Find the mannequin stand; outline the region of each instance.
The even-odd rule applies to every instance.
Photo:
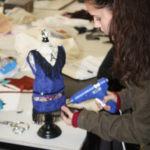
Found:
[[[43,114],[44,113],[40,114],[36,111],[33,108],[33,121],[38,124],[40,124],[44,122],[45,122],[45,124],[41,126],[42,127],[38,130],[37,134],[41,137],[44,138],[49,139],[57,137],[61,134],[61,130],[58,126],[54,124],[54,121],[58,120],[55,118],[59,118],[57,117],[61,115],[60,114],[57,110],[57,112],[54,112]]]
[[[45,124],[39,129],[37,134],[41,137],[44,138],[49,139],[57,137],[61,134],[61,130],[58,126],[53,123],[53,116],[49,113],[50,114],[45,114]]]

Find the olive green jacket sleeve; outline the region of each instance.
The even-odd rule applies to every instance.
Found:
[[[135,96],[139,96],[141,92],[142,92],[143,94],[144,90],[143,93],[142,91],[142,90],[141,90],[135,86],[131,84],[127,84],[126,88],[122,90],[122,91],[118,93],[120,97],[121,103],[121,110],[124,111],[125,110],[133,107],[132,102],[133,104],[133,100],[132,100]],[[139,94],[139,95],[136,94],[140,93]]]
[[[132,114],[123,114],[122,116],[109,114],[109,113],[104,111],[98,113],[90,111],[85,110],[81,111],[81,112],[78,118],[78,127],[85,129],[101,137],[106,140],[113,140],[115,139],[121,141],[132,143],[141,144],[145,144],[143,145],[150,143],[150,82],[147,83],[145,90],[141,89],[134,86],[127,88],[123,92],[119,93],[121,98],[121,104],[123,105],[123,109],[130,107],[134,110]]]

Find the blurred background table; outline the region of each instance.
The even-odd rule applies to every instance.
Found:
[[[32,107],[31,94],[21,94],[18,105],[17,110],[13,111],[0,111],[0,121],[6,121],[4,120],[15,121],[21,121],[26,122],[30,124],[30,129],[22,134],[16,136],[12,131],[10,127],[0,125],[0,149],[25,149],[23,150],[30,149],[41,149],[62,150],[80,150],[81,147],[86,135],[86,131],[78,128],[74,128],[70,126],[68,126],[59,118],[55,123],[62,129],[62,134],[58,138],[52,139],[44,139],[40,138],[37,134],[37,130],[39,129],[41,125],[35,124],[32,120]],[[103,59],[112,45],[108,42],[108,37],[103,36],[98,40],[86,40],[86,36],[88,32],[81,34],[77,34],[72,38],[75,42],[78,49],[79,55],[81,57],[76,57],[76,59],[84,58],[89,55],[95,57],[99,56]],[[60,9],[51,9],[47,6],[46,8],[42,8],[34,7],[32,15],[36,16],[39,20],[49,16],[60,15],[65,12],[74,12],[85,8],[84,4],[76,0],[72,1]],[[64,74],[64,79],[66,91],[67,99],[76,92],[88,85],[96,82],[96,77],[86,80],[77,80],[70,77]],[[6,56],[13,56],[18,60],[20,56],[16,50],[14,45],[15,41],[12,37],[6,38],[6,34],[0,34],[0,41],[1,45],[0,50],[1,57]],[[21,71],[16,77],[16,78],[24,75],[28,75],[33,77],[32,73],[25,69],[21,65]],[[0,11],[3,12],[3,4],[2,2]],[[22,59],[22,63],[26,61],[25,59]],[[59,0],[60,3],[63,3],[63,0]],[[31,27],[29,23],[27,29]],[[38,2],[43,2],[46,0],[42,0]],[[18,113],[18,111],[22,111],[22,113]],[[69,52],[69,57],[71,53]],[[4,47],[1,46],[4,45]]]

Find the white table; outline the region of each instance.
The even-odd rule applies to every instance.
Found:
[[[78,128],[74,128],[71,126],[66,125],[61,119],[61,118],[55,123],[61,128],[62,132],[61,135],[59,137],[52,139],[44,139],[38,136],[37,133],[37,132],[41,126],[42,125],[35,124],[32,120],[32,109],[31,94],[21,94],[21,96],[18,109],[16,110],[23,110],[23,112],[22,113],[18,113],[15,111],[1,111],[0,114],[0,121],[22,121],[28,123],[30,126],[29,130],[25,131],[23,134],[17,135],[12,132],[12,128],[7,126],[1,125],[0,126],[0,142],[2,142],[14,144],[39,148],[49,149],[56,150],[79,150],[82,145],[82,141],[83,142],[86,135],[86,131]]]
[[[0,121],[15,121],[13,122],[22,121],[30,124],[30,129],[22,134],[18,135],[16,135],[12,132],[12,128],[7,126],[0,125],[0,142],[8,143],[26,146],[31,146],[31,147],[48,149],[57,150],[79,150],[84,140],[86,135],[86,131],[78,128],[74,128],[71,126],[66,125],[61,119],[55,123],[62,129],[62,133],[59,137],[52,139],[44,139],[38,136],[37,132],[41,126],[42,125],[35,124],[32,120],[32,107],[31,94],[21,94],[21,98],[20,98],[18,110],[23,110],[23,112],[21,113],[17,113],[17,111],[4,111],[6,112],[1,111],[0,114]],[[111,46],[111,44],[106,44],[107,38],[103,38],[102,37],[100,41],[87,41],[85,38],[85,34],[84,34],[77,36],[76,39],[75,39],[79,46],[83,51],[83,56],[91,55],[94,56],[100,56],[104,57]],[[35,14],[40,18],[46,17],[44,16],[46,15],[50,15],[50,11],[46,10],[43,10],[43,11],[35,9],[34,14]],[[80,5],[76,2],[75,1],[75,6],[73,2],[73,5],[65,9],[74,11],[73,10],[74,7]],[[79,8],[80,10],[80,7],[76,7]],[[55,13],[55,11],[52,12]]]

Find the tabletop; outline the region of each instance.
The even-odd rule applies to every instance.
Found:
[[[26,131],[22,134],[16,134],[13,132],[11,127],[3,125],[0,125],[0,142],[8,143],[33,147],[38,148],[57,150],[80,150],[81,147],[84,140],[86,136],[86,131],[78,128],[74,128],[71,126],[66,125],[60,118],[55,122],[60,128],[62,130],[62,134],[58,137],[53,139],[44,139],[38,136],[37,132],[41,126],[41,125],[34,123],[32,119],[32,103],[31,99],[32,99],[31,94],[21,94],[19,99],[19,103],[16,110],[10,111],[1,111],[0,114],[0,122],[3,121],[12,121],[14,122],[21,121],[29,124],[30,126],[29,130]],[[100,56],[104,58],[111,46],[111,44],[107,43],[108,39],[108,37],[101,37],[100,40],[87,40],[85,37],[87,33],[84,34],[81,34],[74,37],[74,39],[77,45],[80,50],[80,57],[82,53],[83,58],[84,57],[89,55],[94,56]],[[85,9],[84,3],[80,3],[76,1],[75,2],[61,10],[35,9],[34,10],[33,14],[37,16],[40,20],[41,19],[49,15],[62,14],[62,12],[64,12],[68,11],[72,12],[76,10]],[[67,96],[68,99],[71,95],[87,85],[91,83],[93,83],[97,80],[95,78],[90,80],[84,81],[80,81],[72,79],[71,78],[64,75],[65,84]],[[16,54],[18,54],[14,49],[13,51],[2,49],[0,48],[1,55],[9,55],[16,56]],[[11,36],[10,38],[10,42],[9,43],[11,48],[13,48],[14,38],[13,40]],[[7,42],[5,38],[1,43]],[[26,60],[21,59],[24,61]],[[24,71],[23,74],[24,76]]]
[[[71,126],[66,125],[60,118],[54,124],[58,125],[62,132],[60,136],[53,139],[45,139],[38,136],[37,133],[41,125],[39,124],[34,123],[32,119],[32,105],[31,94],[21,94],[20,100],[16,111],[1,111],[0,114],[0,122],[5,121],[9,121],[16,122],[20,121],[23,122],[28,123],[30,127],[29,130],[25,131],[21,134],[16,134],[12,131],[12,127],[11,127],[4,125],[0,125],[0,141],[2,142],[20,145],[29,146],[39,148],[57,150],[79,150],[82,145],[83,142],[86,135],[86,131],[78,128],[74,128]]]

